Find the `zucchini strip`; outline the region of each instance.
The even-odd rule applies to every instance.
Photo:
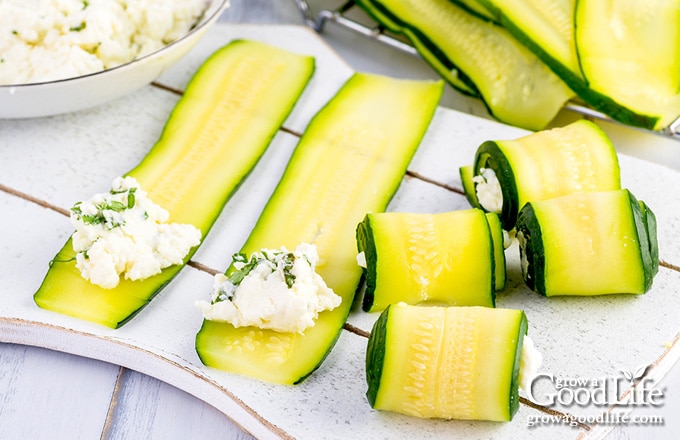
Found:
[[[170,212],[170,221],[191,224],[200,229],[203,237],[207,234],[226,202],[255,165],[294,106],[314,71],[314,59],[253,41],[237,40],[217,51],[201,66],[189,83],[184,94],[172,112],[159,139],[139,165],[126,174],[135,178],[151,200]],[[160,274],[138,281],[123,279],[114,289],[105,289],[90,283],[82,277],[75,265],[75,254],[70,238],[53,260],[42,284],[34,296],[35,303],[43,308],[113,328],[120,327],[142,309],[180,270],[197,248],[191,250],[182,264],[166,268]]]
[[[621,190],[573,194],[552,199],[528,203],[521,211],[517,223],[517,236],[520,246],[523,276],[526,283],[531,289],[546,296],[570,295],[642,294],[651,289],[653,279],[658,270],[658,246],[653,212],[646,206],[642,204],[626,189]]]
[[[381,25],[392,32],[406,36],[419,54],[442,78],[454,88],[460,92],[468,96],[479,97],[479,92],[471,79],[463,72],[435,45],[422,32],[403,25],[378,6],[373,4],[372,0],[356,0],[356,2],[365,12]]]
[[[366,263],[365,272],[366,286],[363,301],[363,309],[370,312],[379,311],[394,303],[418,304],[427,302],[463,306],[495,307],[496,264],[501,270],[500,281],[504,281],[504,257],[498,262],[496,250],[498,237],[502,235],[499,221],[495,222],[496,235],[491,233],[491,223],[495,214],[489,220],[481,209],[469,209],[435,214],[390,212],[368,214],[357,228],[358,251],[364,253]]]
[[[517,41],[504,29],[488,21],[471,14],[449,0],[361,0],[360,5],[370,5],[365,8],[370,14],[372,10],[377,12],[372,14],[379,20],[382,15],[388,19],[382,24],[389,28],[389,23],[396,23],[403,34],[420,44],[413,44],[420,51],[423,45],[428,49],[420,54],[428,62],[449,82],[450,71],[455,71],[458,79],[469,78],[491,114],[502,122],[533,130],[543,129],[556,115],[566,102],[575,95],[569,87],[530,51]]]
[[[384,210],[403,178],[406,168],[426,131],[443,91],[443,81],[400,80],[371,74],[357,73],[352,76],[329,103],[314,117],[302,136],[280,181],[241,251],[247,256],[264,248],[276,249],[282,246],[292,249],[302,242],[316,245],[319,257],[317,271],[342,300],[341,305],[333,310],[322,312],[314,325],[302,334],[277,332],[253,327],[236,328],[225,322],[205,320],[196,337],[196,350],[203,364],[222,370],[254,377],[267,382],[290,384],[299,383],[317,369],[332,348],[342,329],[352,304],[361,276],[361,269],[356,262],[355,228],[367,212],[379,212]]]
[[[490,12],[494,19],[547,65],[589,106],[624,124],[651,129],[663,128],[680,115],[680,98],[654,97],[650,105],[644,105],[642,95],[662,81],[674,81],[677,85],[680,54],[677,16],[678,2],[649,2],[643,1],[609,2],[583,0],[476,0]],[[637,76],[642,70],[649,70],[650,64],[658,67],[660,63],[668,63],[658,70],[659,76],[653,78]],[[646,25],[639,25],[651,16],[642,9],[658,14]],[[659,3],[663,3],[670,9],[664,10]],[[670,95],[678,95],[677,87]],[[607,70],[597,66],[611,66]],[[619,34],[625,29],[623,39]],[[624,48],[620,41],[627,41]]]
[[[519,408],[519,381],[523,344],[528,325],[524,311],[478,307],[443,307],[394,304],[384,310],[372,328],[366,355],[367,399],[374,409],[397,412],[424,418],[432,418],[510,421]]]
[[[650,116],[654,123],[650,128],[659,130],[666,127],[680,116],[680,0],[577,0],[575,12],[576,46],[581,69],[591,89],[595,90],[640,114]]]

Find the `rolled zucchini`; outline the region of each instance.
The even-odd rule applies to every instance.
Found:
[[[414,304],[429,302],[463,306],[495,306],[495,284],[505,285],[505,262],[503,248],[503,235],[497,217],[492,213],[489,218],[481,209],[471,209],[434,214],[389,212],[368,214],[357,228],[358,249],[365,259],[364,271],[366,286],[363,301],[363,309],[370,312],[382,310],[391,304],[399,302]]]
[[[528,203],[521,211],[517,223],[517,237],[519,242],[523,277],[527,285],[533,290],[546,296],[571,295],[643,294],[651,288],[653,279],[658,271],[658,244],[656,234],[656,221],[653,213],[644,203],[640,202],[626,189],[611,191],[574,194],[547,200]]]
[[[504,228],[508,230],[513,229],[519,210],[528,202],[548,199],[576,192],[603,191],[620,189],[620,170],[616,152],[609,138],[598,126],[586,120],[580,120],[566,126],[538,132],[513,140],[486,141],[477,149],[473,170],[472,184],[463,185],[469,199],[474,200],[486,211],[498,213]],[[462,179],[469,179],[469,171],[461,170]],[[468,194],[473,187],[474,193]]]
[[[464,419],[502,421],[510,421],[519,407],[520,364],[523,360],[523,346],[528,323],[524,311],[481,307],[457,307],[411,306],[402,303],[389,306],[374,324],[369,340],[366,357],[367,399],[374,409],[397,412],[424,418]]]

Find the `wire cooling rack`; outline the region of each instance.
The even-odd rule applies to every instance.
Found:
[[[371,20],[360,21],[350,16],[353,10],[358,9],[353,0],[349,0],[332,10],[324,9],[315,14],[311,9],[308,0],[294,0],[305,23],[317,32],[321,34],[328,23],[332,23],[340,27],[414,56],[419,56],[416,50],[405,40],[396,35],[392,34]],[[587,106],[573,102],[569,102],[565,105],[565,109],[587,117],[618,123],[606,115]],[[656,131],[646,130],[658,135],[680,140],[680,117],[664,129]]]

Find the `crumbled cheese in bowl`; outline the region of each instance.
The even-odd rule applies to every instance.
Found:
[[[292,252],[283,247],[279,249],[264,249],[251,255],[249,259],[243,254],[233,255],[235,271],[228,276],[221,274],[216,274],[214,285],[215,289],[211,302],[203,301],[196,302],[196,306],[201,310],[205,319],[227,322],[236,327],[250,326],[282,332],[293,332],[302,333],[308,328],[314,326],[320,312],[333,309],[340,305],[342,299],[329,288],[315,269],[319,257],[315,246],[302,243]]]
[[[0,85],[36,83],[76,77],[100,71],[124,64],[157,50],[187,33],[199,20],[209,4],[208,0],[0,0]]]
[[[108,289],[116,287],[119,283],[121,275],[130,280],[141,280],[160,273],[163,268],[182,263],[189,251],[200,243],[202,232],[191,224],[168,223],[169,215],[168,211],[150,200],[134,178],[128,176],[114,179],[110,192],[95,194],[90,200],[76,203],[71,209],[71,222],[76,230],[72,236],[72,243],[76,256],[76,265],[83,277],[92,283]]]

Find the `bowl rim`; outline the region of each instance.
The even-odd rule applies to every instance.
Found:
[[[12,94],[14,89],[34,87],[60,83],[66,83],[100,75],[105,75],[111,72],[128,68],[133,65],[140,63],[150,58],[154,57],[172,47],[180,44],[192,35],[198,32],[219,18],[219,17],[230,5],[230,0],[207,0],[208,5],[197,23],[188,31],[179,38],[149,53],[125,63],[106,69],[74,77],[56,79],[47,81],[25,83],[9,84],[0,84],[0,93],[4,90],[9,90]],[[214,11],[210,11],[214,6]]]

